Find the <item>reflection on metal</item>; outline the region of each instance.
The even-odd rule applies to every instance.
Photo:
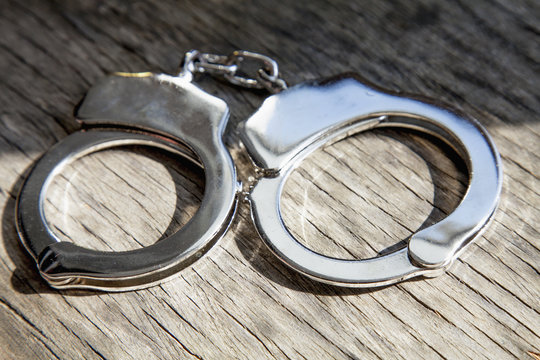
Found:
[[[265,88],[274,92],[248,120],[241,124],[240,136],[260,176],[249,196],[253,220],[262,239],[281,260],[294,269],[316,280],[343,286],[366,287],[383,286],[421,275],[435,276],[443,272],[469,243],[485,229],[499,201],[502,183],[502,171],[498,152],[486,132],[476,121],[468,119],[453,110],[430,101],[401,96],[364,84],[354,74],[317,82],[306,83],[287,89],[274,60],[259,54],[238,51],[226,57],[192,51],[187,53],[183,69],[177,77],[147,73],[128,74],[120,73],[107,77],[91,88],[77,112],[77,117],[86,129],[68,136],[49,150],[34,166],[22,188],[17,201],[17,227],[21,241],[35,260],[42,276],[55,288],[87,288],[116,291],[144,288],[168,278],[203,255],[225,232],[234,216],[239,188],[234,165],[222,138],[229,114],[227,105],[221,100],[204,92],[191,83],[194,71],[222,75],[232,83],[247,87]],[[408,247],[378,258],[362,260],[342,260],[323,256],[304,247],[288,231],[281,216],[280,199],[286,179],[302,160],[315,150],[348,136],[376,127],[402,127],[415,129],[438,137],[454,147],[468,165],[469,182],[468,191],[454,212],[441,221],[412,235]],[[122,252],[106,252],[90,250],[67,242],[60,242],[48,226],[43,214],[44,196],[51,180],[66,164],[95,151],[128,144],[141,144],[163,148],[198,164],[205,170],[205,195],[198,211],[184,227],[171,236],[145,248]],[[256,77],[241,77],[235,72],[244,57],[263,63]]]
[[[336,285],[356,287],[370,287],[387,285],[420,275],[435,276],[443,272],[460,253],[467,244],[479,235],[488,223],[498,203],[502,184],[502,172],[498,153],[486,132],[477,122],[467,119],[450,109],[430,102],[400,96],[364,85],[356,76],[336,78],[318,83],[301,84],[266,99],[262,106],[242,125],[242,140],[262,176],[250,194],[252,216],[259,234],[273,252],[285,263],[294,269],[314,279]],[[454,212],[441,221],[412,235],[408,247],[384,256],[363,260],[341,260],[315,253],[299,243],[285,227],[281,214],[281,195],[286,179],[302,160],[315,150],[350,135],[376,127],[402,127],[415,129],[438,137],[454,147],[467,163],[469,175],[469,186],[466,194]]]
[[[54,288],[88,288],[112,291],[120,291],[147,287],[169,277],[199,258],[224,234],[234,215],[239,186],[233,162],[222,141],[222,136],[229,114],[227,106],[223,101],[204,92],[192,84],[175,77],[147,74],[143,76],[110,76],[93,86],[77,111],[77,117],[89,131],[76,132],[62,140],[48,151],[34,166],[19,195],[17,206],[18,232],[24,245],[36,261],[41,274]],[[150,246],[140,249],[122,252],[108,252],[89,250],[71,243],[60,242],[49,227],[43,214],[44,195],[52,178],[67,164],[87,154],[104,149],[129,144],[142,144],[162,148],[184,157],[204,168],[206,181],[204,198],[199,209],[190,221],[176,233]]]

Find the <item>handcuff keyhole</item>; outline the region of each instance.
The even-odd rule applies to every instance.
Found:
[[[398,129],[377,129],[352,136],[325,148],[320,149],[309,155],[289,177],[282,194],[282,215],[286,226],[294,237],[306,247],[322,255],[343,259],[357,260],[383,255],[406,245],[408,237],[419,230],[439,221],[456,208],[465,193],[468,180],[465,164],[452,149],[441,141],[410,130]]]
[[[67,241],[91,249],[105,251],[127,251],[147,246],[172,234],[188,222],[199,208],[204,192],[204,171],[197,165],[175,154],[151,147],[130,145],[99,151],[83,157],[64,167],[60,173],[54,177],[46,192],[44,202],[44,213],[49,227],[60,241]]]

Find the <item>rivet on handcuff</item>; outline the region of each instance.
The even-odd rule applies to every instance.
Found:
[[[245,51],[236,51],[228,57],[191,51],[186,54],[181,70],[177,76],[148,73],[117,73],[104,78],[91,88],[77,110],[76,117],[83,129],[68,136],[55,145],[36,162],[23,185],[17,200],[16,214],[18,234],[25,247],[36,262],[41,276],[54,288],[86,288],[110,291],[121,291],[144,288],[164,281],[198,259],[225,233],[233,218],[241,188],[232,158],[223,142],[223,134],[230,113],[224,101],[205,92],[192,83],[193,73],[207,73],[221,77],[233,84],[250,88],[266,89],[272,93],[252,116],[239,126],[240,138],[260,175],[248,195],[253,220],[260,236],[278,258],[293,269],[318,281],[347,287],[374,287],[392,284],[417,276],[437,276],[445,271],[469,243],[480,235],[487,226],[498,204],[502,185],[502,170],[499,155],[486,130],[477,122],[431,100],[406,97],[369,85],[357,75],[346,74],[319,81],[312,81],[289,88],[279,76],[277,63],[267,56]],[[436,136],[453,147],[466,162],[469,178],[468,190],[457,208],[444,219],[412,235],[407,247],[383,256],[362,260],[342,260],[321,255],[301,245],[285,227],[281,213],[281,195],[287,176],[313,151],[348,136],[377,127],[397,127],[410,128]],[[205,173],[205,194],[199,209],[188,223],[174,234],[145,248],[121,252],[106,252],[87,249],[69,242],[61,242],[48,225],[43,212],[44,197],[52,178],[68,164],[85,155],[104,149],[129,144],[140,144],[162,148],[201,166]],[[241,73],[245,59],[263,64],[254,76]]]

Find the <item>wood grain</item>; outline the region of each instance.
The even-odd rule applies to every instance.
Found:
[[[2,217],[0,251],[0,356],[9,359],[179,359],[290,359],[367,358],[532,359],[540,357],[539,207],[540,127],[539,59],[540,9],[537,2],[524,0],[350,2],[299,1],[290,3],[221,1],[189,2],[161,1],[132,2],[0,1],[0,206]],[[114,294],[85,291],[54,291],[40,279],[31,260],[19,245],[14,224],[14,200],[26,170],[52,145],[77,128],[70,114],[87,89],[105,74],[115,71],[174,72],[184,51],[194,48],[221,53],[243,48],[276,57],[290,84],[353,70],[381,86],[441,99],[476,117],[489,130],[501,154],[505,172],[502,202],[488,231],[472,245],[446,274],[434,279],[411,281],[381,289],[353,290],[319,284],[289,270],[267,251],[251,224],[247,204],[241,204],[235,225],[209,253],[169,282],[145,290]],[[446,145],[413,132],[382,130],[360,134],[314,153],[289,177],[283,197],[286,224],[305,245],[321,253],[344,258],[369,258],[402,246],[411,233],[441,219],[456,207],[468,183],[462,163]],[[177,230],[194,214],[205,189],[203,172],[167,154],[140,146],[98,152],[79,160],[59,175],[47,195],[46,216],[63,239],[101,250],[126,250],[148,245]],[[236,140],[236,124],[251,114],[265,96],[202,77],[197,82],[207,91],[226,100],[233,112],[226,139],[243,180],[250,175],[249,160]]]

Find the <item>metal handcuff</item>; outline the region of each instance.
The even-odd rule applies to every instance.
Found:
[[[25,247],[36,262],[41,276],[54,288],[86,288],[110,291],[122,291],[148,287],[169,278],[199,258],[225,233],[233,218],[241,189],[232,159],[222,138],[229,115],[227,104],[192,84],[193,73],[207,73],[222,76],[231,83],[246,87],[267,89],[273,93],[250,118],[240,124],[240,138],[253,162],[258,176],[248,195],[253,221],[260,236],[278,258],[293,269],[316,280],[340,286],[359,287],[374,287],[392,284],[417,276],[437,276],[445,271],[469,243],[483,232],[498,205],[502,186],[502,170],[499,154],[485,129],[477,122],[452,109],[429,100],[402,96],[365,83],[357,75],[347,74],[320,81],[311,81],[288,88],[279,75],[277,63],[266,56],[246,51],[237,51],[228,57],[189,51],[177,76],[148,73],[117,73],[103,79],[91,88],[76,112],[76,117],[83,125],[83,129],[68,136],[55,145],[36,162],[23,185],[17,200],[16,214],[18,235]],[[412,235],[406,247],[383,256],[362,260],[344,260],[321,255],[301,245],[285,227],[281,214],[281,196],[286,179],[302,160],[315,150],[351,135],[377,127],[397,127],[413,129],[436,136],[453,147],[466,162],[469,178],[468,190],[457,208],[444,219]],[[188,223],[172,235],[145,248],[120,252],[96,251],[58,240],[44,217],[44,196],[51,181],[66,165],[83,156],[104,149],[129,144],[141,144],[161,148],[192,161],[204,169],[206,179],[204,197],[199,209]],[[255,76],[241,76],[241,65],[245,59],[263,64]]]

